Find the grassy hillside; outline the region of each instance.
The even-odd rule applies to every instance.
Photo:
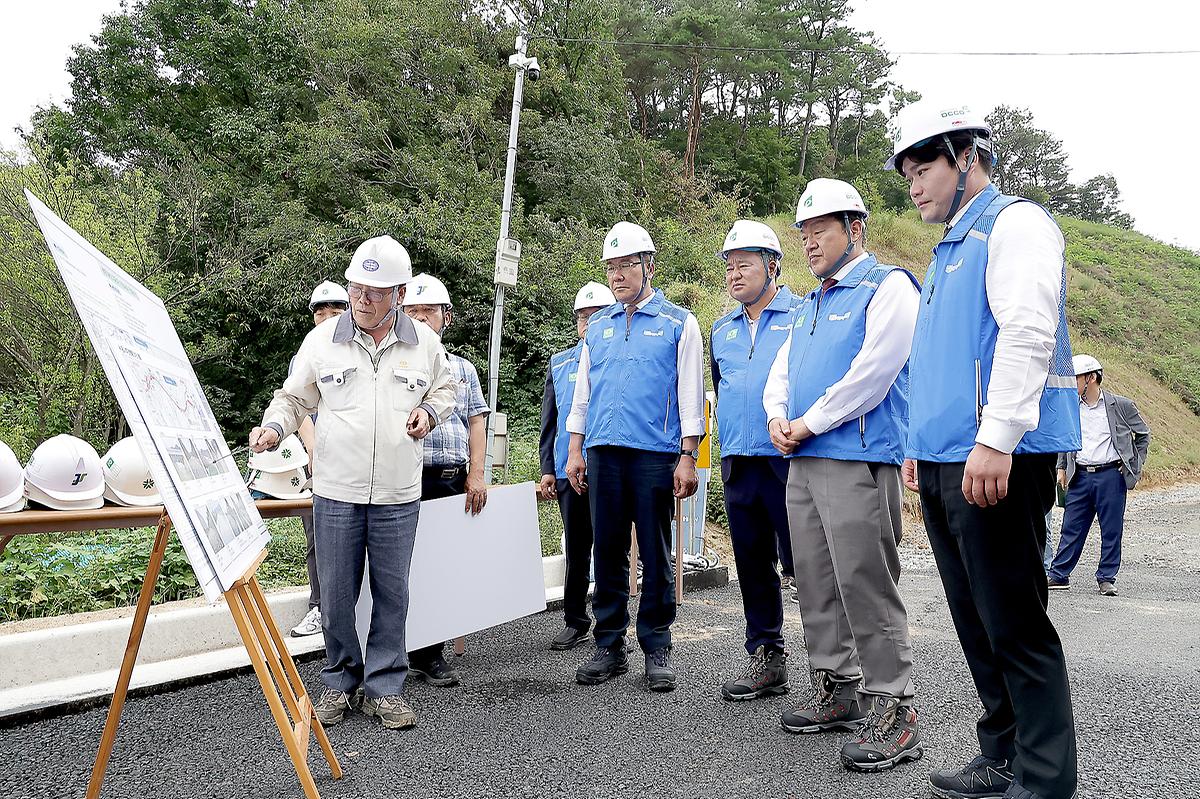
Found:
[[[1153,435],[1146,475],[1147,485],[1200,476],[1200,255],[1165,245],[1140,234],[1063,217],[1060,221],[1067,243],[1068,277],[1068,311],[1074,351],[1093,354],[1106,365],[1105,386],[1134,400],[1151,426]],[[905,265],[922,277],[941,228],[921,223],[913,212],[902,216],[874,215],[868,226],[868,246],[881,260]],[[802,256],[800,235],[786,215],[765,219],[780,233],[785,252],[784,279],[793,289],[808,291],[815,283]],[[734,307],[722,289],[690,286],[679,299],[691,302],[705,331],[714,319]]]

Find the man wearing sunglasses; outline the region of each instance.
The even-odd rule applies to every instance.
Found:
[[[1046,611],[1047,585],[1042,558],[1046,532],[1045,516],[1054,501],[1056,454],[1081,449],[1079,402],[1067,330],[1064,240],[1050,214],[1033,202],[1001,194],[990,182],[994,148],[986,119],[967,108],[924,101],[903,108],[896,121],[894,155],[885,163],[908,181],[909,194],[924,222],[945,226],[925,278],[911,352],[908,439],[902,472],[906,486],[920,494],[924,520],[960,642],[984,708],[977,730],[981,754],[961,769],[930,774],[934,795],[955,798],[1004,796],[1010,799],[1068,799],[1077,786],[1077,751],[1069,684],[1062,643]]]
[[[306,337],[293,362],[292,371],[265,412],[262,425],[251,430],[249,444],[256,453],[273,448],[317,410],[315,460],[321,464],[314,477],[314,515],[327,663],[321,675],[325,689],[313,708],[323,724],[332,725],[359,706],[367,715],[379,717],[386,728],[413,727],[415,715],[401,694],[409,670],[405,642],[409,573],[421,498],[422,440],[456,404],[445,353],[437,334],[398,311],[413,271],[407,250],[389,235],[366,240],[356,251],[346,272],[351,311],[317,325]],[[355,611],[368,552],[374,606],[364,659],[355,626]]]

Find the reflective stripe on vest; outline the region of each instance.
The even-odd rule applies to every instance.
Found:
[[[873,255],[868,255],[844,278],[821,295],[819,288],[810,293],[796,312],[788,365],[789,386],[788,417],[793,420],[807,412],[828,389],[844,377],[865,341],[867,308],[882,281],[893,271],[901,271],[919,288],[916,277],[899,267],[879,264]],[[830,430],[802,441],[791,457],[817,457],[898,465],[902,462],[908,409],[907,395],[908,367],[906,363],[880,404],[863,415],[847,421]]]
[[[988,240],[998,213],[1014,203],[1027,201],[1022,198],[1002,195],[991,185],[984,189],[959,222],[934,249],[921,300],[910,361],[910,420],[906,456],[933,462],[965,462],[974,445],[987,394],[999,328],[987,303],[985,274],[988,258]],[[1059,320],[1045,388],[1040,401],[1039,425],[1022,438],[1013,454],[1075,452],[1081,447],[1078,404],[1065,311],[1065,261],[1059,300]]]

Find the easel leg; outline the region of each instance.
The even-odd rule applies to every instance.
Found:
[[[465,654],[466,648],[466,637],[459,637],[454,640],[453,651],[456,656],[461,656]]]
[[[639,551],[637,542],[636,525],[631,529],[631,539],[629,569],[629,593],[630,597],[638,595],[638,582],[637,567]]]
[[[15,536],[9,535],[5,536],[0,536],[0,555],[2,555],[6,548],[8,544]]]
[[[87,799],[97,799],[112,751],[119,722],[156,585],[163,561],[171,525],[169,517],[164,513],[160,518],[148,566],[134,615],[129,638],[103,732],[86,795]]]

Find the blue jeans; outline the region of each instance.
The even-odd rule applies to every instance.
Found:
[[[405,626],[409,601],[409,576],[420,502],[384,505],[350,503],[314,496],[314,514],[318,570],[322,591],[322,624],[328,661],[320,676],[326,686],[349,694],[361,687],[369,698],[400,694],[409,669],[405,641]],[[356,630],[355,612],[363,577],[365,556],[368,552],[372,608],[365,663]]]
[[[1124,515],[1127,496],[1127,490],[1121,469],[1115,467],[1090,473],[1080,467],[1069,487],[1058,549],[1048,575],[1057,581],[1066,582],[1081,556],[1088,532],[1098,515],[1101,535],[1101,553],[1099,565],[1095,575],[1097,582],[1115,582],[1120,565]]]

